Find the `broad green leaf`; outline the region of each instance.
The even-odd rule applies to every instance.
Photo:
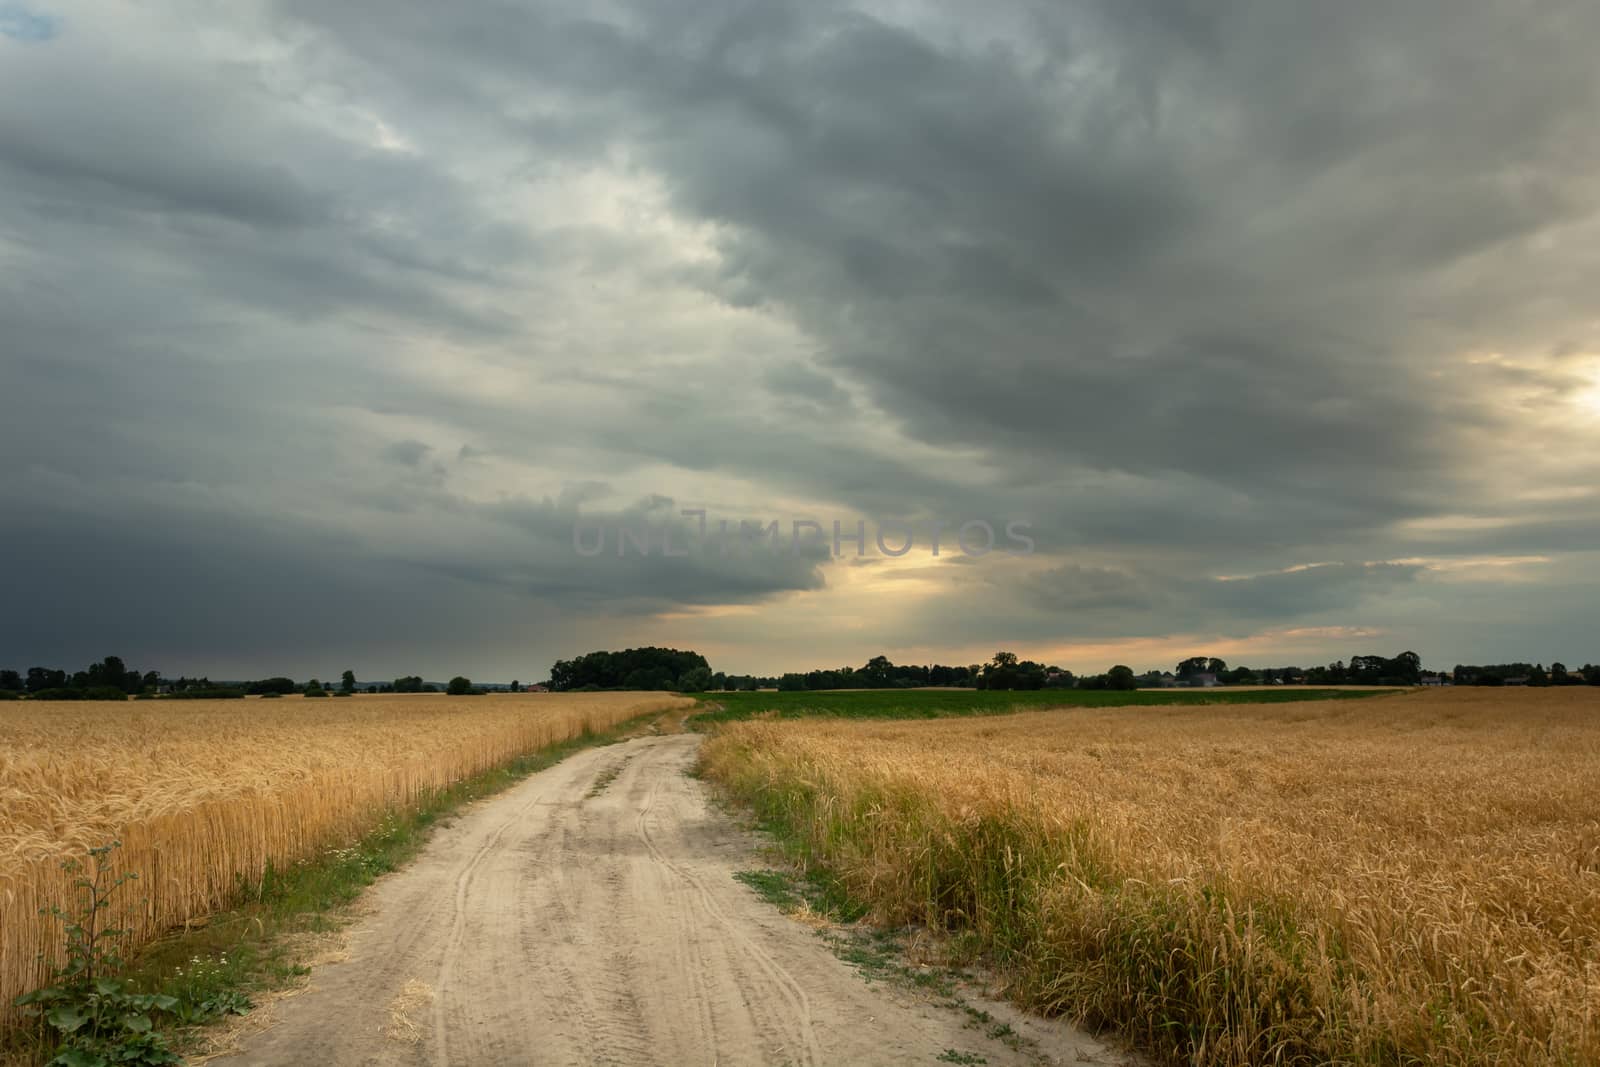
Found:
[[[46,1018],[50,1025],[64,1033],[71,1033],[77,1030],[89,1021],[89,1017],[81,1012],[76,1005],[64,1004],[53,1008],[47,1013]]]
[[[108,1061],[100,1054],[82,1049],[70,1048],[61,1051],[57,1056],[50,1061],[48,1067],[105,1067]]]

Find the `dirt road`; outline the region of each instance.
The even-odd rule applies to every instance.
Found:
[[[883,982],[867,983],[807,926],[784,915],[732,877],[735,871],[761,866],[752,836],[708,804],[704,786],[683,773],[692,765],[698,736],[678,734],[587,750],[472,809],[436,835],[417,862],[373,887],[370,912],[353,928],[348,959],[315,969],[308,990],[266,1008],[269,1028],[242,1038],[243,1053],[217,1061],[232,1067],[263,1064],[671,1064],[1119,1063],[1119,1057],[1070,1028],[1008,1016],[1029,1040],[1007,1044],[987,1036],[971,1015]]]

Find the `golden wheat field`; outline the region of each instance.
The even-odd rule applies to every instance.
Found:
[[[38,955],[55,956],[61,932],[37,914],[41,906],[69,903],[71,878],[60,870],[61,859],[117,838],[116,870],[137,872],[138,911],[126,919],[134,945],[227,904],[242,879],[259,879],[268,863],[283,865],[347,843],[372,827],[384,811],[548,745],[658,710],[692,702],[658,693],[500,694],[482,697],[404,695],[309,701],[301,699],[87,703],[10,703],[0,710],[0,1013],[46,975]]]
[[[1446,690],[1328,703],[1061,710],[994,718],[909,722],[811,721],[735,723],[707,742],[705,770],[780,827],[798,853],[832,870],[888,922],[922,922],[954,932],[950,945],[988,955],[1023,1003],[1115,1028],[1171,1063],[1600,1064],[1600,690],[1578,689]]]

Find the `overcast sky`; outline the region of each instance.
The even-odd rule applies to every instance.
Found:
[[[648,643],[697,648],[725,671],[764,673],[865,661],[975,663],[1001,647],[1076,670],[1165,667],[1192,653],[1272,666],[1416,649],[1429,667],[1486,661],[1600,662],[1600,6],[1587,1],[922,3],[438,2],[122,3],[0,0],[0,667],[78,666],[108,653],[169,673],[540,678],[557,656]],[[867,523],[868,551],[719,551],[685,509],[722,521]],[[579,555],[577,523],[673,527],[685,556]],[[921,523],[912,551],[889,559],[871,543],[879,523]],[[969,558],[951,530],[979,519],[997,530],[996,551]],[[1032,554],[1006,552],[1005,523],[1026,523]]]

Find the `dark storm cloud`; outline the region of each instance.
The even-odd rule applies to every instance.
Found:
[[[1095,638],[1112,626],[1114,633],[1135,638],[1172,633],[1211,633],[1239,638],[1260,630],[1302,624],[1384,599],[1413,583],[1425,568],[1417,563],[1329,563],[1258,575],[1218,577],[1153,566],[1099,567],[1068,564],[1045,572],[997,580],[990,575],[973,578],[972,599],[1018,606],[1012,624],[1032,633],[1036,639],[1051,635]]]
[[[28,505],[0,521],[7,550],[63,590],[32,630],[2,633],[3,644],[82,659],[70,621],[98,603],[96,637],[195,650],[181,668],[254,644],[265,659],[327,648],[491,647],[507,625],[553,645],[684,607],[770,605],[742,622],[753,668],[795,634],[783,597],[838,593],[817,558],[579,559],[570,548],[575,516],[683,524],[681,506],[752,518],[1028,520],[1049,565],[1022,578],[982,563],[940,569],[944,608],[971,637],[1002,631],[1041,641],[1400,620],[1439,641],[1494,643],[1491,618],[1470,638],[1440,622],[1477,595],[1431,578],[1440,559],[1549,553],[1552,568],[1575,568],[1600,518],[1592,451],[1600,400],[1591,283],[1600,271],[1597,9],[1584,4],[1013,4],[976,9],[807,3],[430,4],[354,2],[129,13],[113,6],[0,7],[0,382],[15,403],[0,424],[0,490]],[[142,558],[186,593],[153,617],[126,577]],[[339,606],[279,648],[294,602],[336,590]],[[116,579],[96,587],[74,563],[88,555],[113,561]],[[1561,595],[1529,592],[1524,608],[1575,618]],[[220,622],[225,599],[257,606]]]
[[[0,525],[0,557],[8,561],[8,596],[31,606],[27,612],[8,612],[0,623],[0,645],[7,661],[72,665],[89,652],[124,649],[130,660],[178,672],[200,665],[213,672],[335,668],[347,660],[442,673],[468,666],[493,673],[523,659],[522,673],[548,666],[543,650],[571,637],[575,611],[599,618],[655,613],[682,605],[753,603],[780,593],[821,587],[817,553],[726,553],[695,543],[692,527],[658,508],[583,515],[584,529],[606,529],[606,552],[585,558],[573,549],[578,513],[556,502],[512,501],[486,508],[439,495],[408,520],[417,527],[392,540],[299,519],[225,516],[208,509],[103,497],[98,506],[11,513]],[[630,542],[625,556],[617,554],[618,532],[625,527],[649,542],[650,558]],[[669,524],[676,558],[662,558],[661,529]]]
[[[393,443],[382,450],[381,455],[384,460],[406,467],[415,468],[420,466],[431,450],[430,446],[422,442],[414,440],[404,440]]]
[[[1288,20],[1243,4],[1168,16],[1091,5],[1081,17],[1042,16],[1036,27],[1061,51],[1032,57],[998,47],[937,46],[917,31],[824,4],[727,12],[642,6],[614,25],[546,11],[457,12],[441,49],[364,33],[358,9],[307,12],[354,54],[419,75],[471,62],[546,90],[660,168],[684,210],[731,226],[723,246],[727,285],[754,288],[797,312],[839,369],[873,387],[873,397],[921,438],[1143,473],[1177,472],[1307,500],[1339,495],[1374,519],[1406,513],[1419,475],[1451,483],[1459,412],[1422,400],[1430,339],[1397,323],[1418,280],[1468,255],[1576,218],[1593,206],[1562,171],[1594,151],[1574,146],[1572,114],[1549,104],[1562,93],[1592,100],[1595,86],[1574,49],[1596,17],[1580,7],[1514,20],[1490,8],[1434,7],[1430,18],[1380,7]],[[1538,73],[1493,57],[1549,47],[1565,62]],[[1517,155],[1480,151],[1486,134]]]

